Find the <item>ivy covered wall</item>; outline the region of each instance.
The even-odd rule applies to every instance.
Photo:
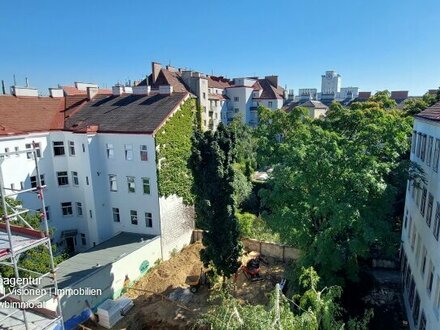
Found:
[[[175,194],[183,198],[183,201],[187,204],[193,204],[193,197],[191,193],[191,188],[193,180],[191,172],[188,166],[188,160],[191,154],[191,140],[195,123],[197,108],[195,99],[189,98],[180,108],[165,124],[156,134],[156,153],[158,165],[158,176],[159,196],[166,197]]]

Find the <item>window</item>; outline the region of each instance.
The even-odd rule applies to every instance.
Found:
[[[11,191],[15,191],[15,184],[13,183],[11,183],[10,186]]]
[[[429,135],[428,142],[426,153],[426,163],[429,167],[430,166],[432,155],[433,141],[433,137]]]
[[[112,174],[110,174],[109,177],[110,191],[115,192],[117,192],[118,188],[117,187],[117,176]]]
[[[65,155],[64,142],[62,141],[54,141],[53,143],[53,147],[54,155],[57,156]]]
[[[27,151],[26,154],[27,159],[33,159],[33,152],[31,151]],[[25,144],[25,148],[28,149],[32,149],[32,145],[30,144]]]
[[[234,102],[239,102],[239,97],[235,96],[237,97],[234,97]]]
[[[106,154],[108,159],[114,158],[114,149],[113,144],[106,144]]]
[[[128,192],[131,193],[135,193],[135,177],[129,176],[127,176],[127,180]]]
[[[421,149],[422,135],[420,132],[417,135],[417,143],[416,156],[420,158]]]
[[[420,321],[419,330],[426,330],[426,318],[424,313],[423,310],[421,316]]]
[[[32,188],[36,188],[38,183],[37,180],[36,176],[31,176],[30,178],[31,186]],[[44,174],[41,174],[40,177],[41,185],[43,186],[45,185],[45,181]]]
[[[89,180],[88,176],[85,177],[86,181],[86,185],[89,185]]]
[[[151,228],[152,226],[152,213],[148,212],[145,212],[145,219],[146,227],[147,227]]]
[[[428,203],[426,215],[426,222],[429,228],[431,225],[432,216],[433,202],[433,195],[430,193],[429,192],[428,199]]]
[[[89,210],[89,217],[92,218],[93,218],[92,210]]]
[[[61,203],[62,208],[62,212],[63,216],[71,216],[73,213],[72,207],[72,203],[70,202],[65,202]]]
[[[135,210],[130,210],[130,215],[131,223],[135,225],[139,224],[138,223],[137,215],[137,211]]]
[[[268,101],[268,107],[271,108],[273,107],[273,101]]]
[[[4,151],[5,153],[9,153],[10,151],[10,149],[9,148],[5,148]],[[9,157],[9,155],[4,156],[7,157]]]
[[[433,169],[436,173],[438,170],[439,161],[440,151],[440,140],[438,139],[436,139],[435,146],[433,162]]]
[[[426,265],[427,251],[425,246],[423,246],[422,255],[421,268],[422,278],[425,272]]]
[[[411,276],[411,278],[409,292],[408,298],[409,302],[409,305],[412,309],[414,302],[415,288],[415,284],[413,276]]]
[[[412,139],[412,143],[411,148],[412,153],[415,153],[416,148],[417,136],[417,131],[413,131]]]
[[[85,152],[85,145],[86,144],[82,143],[82,151]]]
[[[14,146],[15,153],[18,158],[19,156],[19,148],[17,145],[15,148]]]
[[[146,194],[150,194],[151,191],[150,186],[150,179],[148,178],[142,178],[143,186],[143,193]]]
[[[203,99],[206,99],[206,94],[207,93],[203,92]]]
[[[420,201],[421,193],[421,189],[420,187],[416,187],[416,203],[417,207],[420,207]]]
[[[45,207],[46,214],[46,218],[49,222],[50,218],[50,207],[48,206]]]
[[[71,156],[75,156],[75,146],[74,141],[68,141],[69,149],[69,155]]]
[[[148,161],[148,156],[147,145],[141,145],[140,148],[140,157],[141,161]]]
[[[419,319],[420,305],[420,297],[418,293],[419,292],[416,292],[415,301],[414,303],[413,314],[412,314],[415,327],[417,327]]]
[[[64,186],[69,184],[68,176],[67,171],[63,171],[61,172],[57,172],[57,178],[59,187],[60,186]]]
[[[429,268],[427,280],[427,290],[429,294],[430,295],[432,291],[433,283],[434,278],[435,268],[432,263],[432,261],[430,261],[429,266]]]
[[[239,108],[234,108],[234,112],[237,113],[239,112]]]
[[[421,146],[420,157],[423,162],[425,159],[426,142],[427,135],[425,134],[423,134],[421,138],[422,139],[421,142]]]
[[[82,216],[83,214],[82,203],[80,202],[76,202],[76,206],[77,214],[78,216]]]
[[[81,243],[84,247],[86,244],[86,238],[85,234],[81,233]]]
[[[438,310],[440,307],[440,278],[437,274],[436,287],[436,291],[434,299],[434,307],[438,312]]]
[[[112,208],[113,217],[113,221],[116,222],[120,222],[120,217],[119,208]]]
[[[72,179],[73,185],[78,186],[79,184],[78,173],[76,171],[72,171],[71,173],[72,175]]]
[[[437,201],[436,215],[435,213],[434,226],[433,231],[434,237],[435,237],[437,241],[439,237],[440,221],[440,203],[438,202]]]
[[[125,146],[124,144],[125,152],[125,159],[131,161],[133,158],[133,146],[130,144],[126,144]]]
[[[421,242],[421,238],[419,233],[417,236],[416,253],[415,258],[417,265],[418,263],[420,258]]]
[[[426,199],[427,195],[427,191],[426,187],[423,187],[422,196],[421,198],[420,211],[423,218],[425,215]]]

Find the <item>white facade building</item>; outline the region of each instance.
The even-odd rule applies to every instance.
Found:
[[[78,252],[86,250],[122,232],[153,235],[160,237],[162,257],[166,259],[173,249],[179,249],[185,244],[190,243],[193,226],[192,208],[184,205],[179,196],[159,197],[158,186],[155,133],[180,107],[191,96],[187,93],[174,93],[169,89],[170,94],[157,99],[157,92],[146,95],[99,96],[92,100],[85,99],[72,109],[64,110],[65,98],[0,96],[0,153],[29,149],[34,141],[39,145],[39,166],[43,181],[47,188],[45,193],[49,226],[54,229],[52,241],[60,248]],[[26,189],[36,184],[34,161],[29,153],[6,156],[2,164],[5,185],[11,189]],[[36,196],[28,193],[21,193],[16,197],[27,207],[35,210],[40,206]],[[130,113],[134,116],[144,110],[144,117],[125,119]],[[88,119],[97,113],[102,113],[99,117]]]
[[[321,82],[321,94],[335,94],[340,92],[341,84],[341,75],[338,74],[334,71],[326,71],[326,73],[320,77],[322,78]]]
[[[409,182],[406,197],[402,234],[401,238],[402,242],[401,256],[402,264],[403,292],[406,312],[409,322],[410,329],[440,329],[440,245],[439,241],[440,221],[440,169],[439,165],[440,147],[440,102],[415,116],[414,129],[411,150],[411,160],[415,162],[422,167],[426,182]]]

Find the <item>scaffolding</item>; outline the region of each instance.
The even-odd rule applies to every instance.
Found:
[[[38,158],[40,154],[39,145],[33,142],[30,149],[5,153],[0,153],[0,188],[2,215],[0,223],[0,265],[13,268],[15,285],[9,288],[9,292],[0,292],[0,329],[24,329],[28,330],[39,329],[64,329],[60,299],[58,295],[58,286],[47,217],[44,193],[46,186],[42,184],[38,162]],[[32,157],[35,163],[36,186],[28,189],[10,187],[5,187],[2,165],[13,155],[25,154]],[[21,255],[26,252],[42,246],[49,251],[49,271],[43,274],[20,266],[19,261]],[[10,201],[20,194],[36,194],[42,207],[38,210],[27,209]],[[41,223],[39,228],[33,228],[26,220],[27,212],[35,212],[39,215]],[[56,311],[44,308],[44,299],[49,297],[56,302]],[[46,285],[42,290],[39,284],[43,281]],[[33,295],[32,292],[39,292]]]

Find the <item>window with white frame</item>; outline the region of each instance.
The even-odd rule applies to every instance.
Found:
[[[39,158],[41,157],[40,143],[35,143],[35,147],[36,149],[35,151],[38,159]],[[27,159],[33,159],[33,152],[31,151],[27,151],[29,152],[26,152]],[[31,149],[33,148],[32,144],[25,144],[25,148],[27,149]]]
[[[53,148],[54,156],[60,156],[65,155],[64,141],[54,141],[53,144]]]
[[[141,161],[148,161],[148,152],[147,145],[140,145],[140,157]]]
[[[75,146],[74,141],[68,141],[69,149],[69,155],[71,156],[75,156],[76,152],[75,151]]]
[[[74,171],[71,172],[73,185],[78,186],[79,184],[78,172]]]
[[[423,246],[422,251],[422,257],[420,271],[421,269],[422,278],[424,275],[426,266],[427,252],[426,248],[427,247]]]
[[[118,189],[117,184],[117,176],[113,174],[110,174],[109,177],[110,191],[113,192],[117,192]]]
[[[127,176],[127,182],[128,192],[131,193],[135,193],[135,177],[131,176]]]
[[[125,155],[125,159],[130,161],[133,160],[133,145],[131,144],[126,144],[124,145]]]
[[[427,196],[427,191],[426,187],[423,187],[422,193],[420,207],[420,211],[423,218],[425,215],[426,200]]]
[[[433,231],[434,237],[435,237],[437,241],[439,237],[440,221],[440,203],[438,202],[437,201],[436,211],[434,221]]]
[[[420,157],[422,141],[422,133],[419,132],[417,135],[417,144],[416,155],[419,159]]]
[[[433,206],[433,202],[434,198],[432,194],[430,193],[429,192],[428,199],[428,203],[426,215],[426,222],[429,228],[431,225],[432,216]]]
[[[11,150],[7,147],[5,148],[4,149],[4,153],[9,153],[10,151]],[[10,156],[8,155],[4,156],[7,158]]]
[[[411,148],[412,153],[415,153],[416,148],[417,136],[417,131],[413,131],[412,139]]]
[[[239,97],[235,96],[234,98],[234,102],[239,102]]]
[[[148,212],[145,212],[145,221],[146,227],[151,228],[152,226],[152,213]]]
[[[112,208],[113,220],[115,222],[120,222],[120,215],[119,208]]]
[[[425,159],[426,143],[427,135],[425,134],[424,133],[421,137],[422,141],[421,139],[421,145],[420,158],[423,162]]]
[[[137,211],[135,210],[130,210],[130,214],[131,224],[136,225],[138,224]]]
[[[430,260],[429,264],[427,280],[427,290],[429,294],[430,295],[432,291],[434,278],[435,268],[431,260]]]
[[[114,148],[113,144],[108,143],[107,145],[106,143],[106,154],[108,159],[114,158]]]
[[[31,176],[30,179],[31,186],[32,188],[36,188],[38,184],[37,179],[37,177],[35,176]],[[40,179],[42,187],[43,186],[45,185],[45,179],[44,174],[40,174]]]
[[[268,101],[268,107],[271,108],[273,107],[273,101]]]
[[[86,144],[82,143],[82,151],[85,152],[85,145]]]
[[[62,172],[57,172],[57,177],[58,185],[60,186],[64,186],[69,184],[68,174],[67,171],[60,171]]]
[[[76,202],[76,208],[78,217],[79,216],[83,216],[83,212],[82,203],[80,202]]]
[[[148,178],[142,178],[143,188],[143,193],[146,194],[150,194],[151,190],[150,183],[150,179]]]
[[[81,242],[84,247],[86,244],[86,235],[82,233],[81,234]]]
[[[20,147],[16,146],[14,148],[17,158],[18,157],[20,156],[19,152],[19,148]]]
[[[429,167],[431,164],[432,153],[433,145],[433,137],[429,135],[428,142],[426,153],[426,163]]]
[[[439,161],[440,151],[440,140],[436,138],[434,151],[433,166],[432,164],[434,172],[438,172]]]
[[[62,212],[63,216],[69,216],[73,215],[72,203],[70,202],[63,202],[62,204],[61,202]]]

